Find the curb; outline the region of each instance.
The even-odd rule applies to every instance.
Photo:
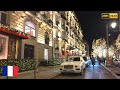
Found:
[[[109,69],[104,65],[101,63],[102,66],[113,75],[116,79],[120,79],[120,77],[118,76]]]

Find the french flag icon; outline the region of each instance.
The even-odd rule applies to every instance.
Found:
[[[2,76],[12,76],[13,77],[18,76],[18,66],[2,66]]]

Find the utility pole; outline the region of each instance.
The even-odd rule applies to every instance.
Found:
[[[106,24],[106,34],[107,38],[106,36],[107,42],[107,53],[106,56],[107,54],[106,65],[108,65],[109,55],[109,37],[108,28],[108,24]]]

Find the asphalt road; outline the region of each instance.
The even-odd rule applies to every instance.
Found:
[[[83,74],[84,75],[79,74],[75,74],[71,73],[60,74],[53,78],[51,79],[116,79],[110,72],[105,69],[103,68],[105,67],[100,66],[98,63],[97,61],[96,64],[94,67],[91,65],[88,67],[87,66]]]

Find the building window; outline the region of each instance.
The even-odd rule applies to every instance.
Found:
[[[2,11],[0,11],[0,23],[4,25],[6,25],[6,22],[7,16],[6,12]]]
[[[45,32],[45,44],[49,44],[49,36],[48,32]]]
[[[25,25],[25,33],[32,35],[30,36],[35,36],[35,28],[34,24],[30,22],[26,22]]]
[[[65,51],[66,50],[62,49],[62,55],[65,55]]]

